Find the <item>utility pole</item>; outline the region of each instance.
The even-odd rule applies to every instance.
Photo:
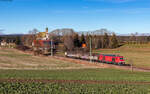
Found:
[[[92,62],[92,40],[90,35],[90,62]]]
[[[131,65],[130,64],[131,68],[131,72],[133,72],[133,61],[131,60],[129,61]]]
[[[51,56],[53,56],[53,40],[51,38]]]

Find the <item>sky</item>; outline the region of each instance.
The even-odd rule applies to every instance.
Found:
[[[141,33],[149,33],[150,29],[150,0],[0,0],[0,30],[1,34],[2,32],[6,34],[23,34],[27,33],[35,28],[42,32],[45,31],[45,28],[48,27],[50,32],[51,31],[55,29],[67,28],[71,28],[75,30],[76,31],[86,31],[97,30],[102,28],[106,28],[109,30],[118,34],[126,34],[138,32]]]

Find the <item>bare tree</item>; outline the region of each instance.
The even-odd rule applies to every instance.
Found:
[[[27,46],[32,46],[33,40],[34,40],[38,37],[36,36],[39,31],[36,29],[34,29],[30,31],[29,32],[28,34],[23,36],[21,39],[23,44]]]
[[[66,50],[73,51],[74,47],[74,41],[71,35],[66,35],[64,38],[64,44],[66,48]]]

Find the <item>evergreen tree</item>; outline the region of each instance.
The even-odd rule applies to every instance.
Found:
[[[102,37],[103,36],[98,36],[97,39],[97,44],[98,42],[97,46],[98,48],[102,48],[102,39],[101,41]]]
[[[148,36],[147,39],[148,43],[150,40],[150,36]]]
[[[117,48],[118,46],[118,41],[116,36],[114,32],[111,38],[110,45],[111,48]]]
[[[76,47],[80,47],[80,43],[78,34],[75,34],[74,37],[74,46]]]
[[[0,35],[0,43],[2,41],[2,37]]]
[[[89,48],[89,47],[90,43],[89,45],[90,41],[90,37],[92,37],[88,34],[84,37],[86,38],[85,41],[87,48]]]
[[[82,34],[81,37],[80,42],[81,44],[86,43],[84,34]]]
[[[16,45],[20,45],[21,44],[21,40],[19,36],[16,37],[16,43],[15,41]]]
[[[103,39],[103,48],[109,48],[109,37],[107,33],[105,33]]]

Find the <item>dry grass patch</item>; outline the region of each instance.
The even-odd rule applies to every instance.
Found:
[[[51,57],[33,56],[29,54],[24,53],[14,49],[0,49],[0,68],[3,69],[43,69],[41,70],[46,69],[72,69],[89,68],[93,68],[95,67],[91,67],[83,65],[73,63],[66,61],[59,60]]]

